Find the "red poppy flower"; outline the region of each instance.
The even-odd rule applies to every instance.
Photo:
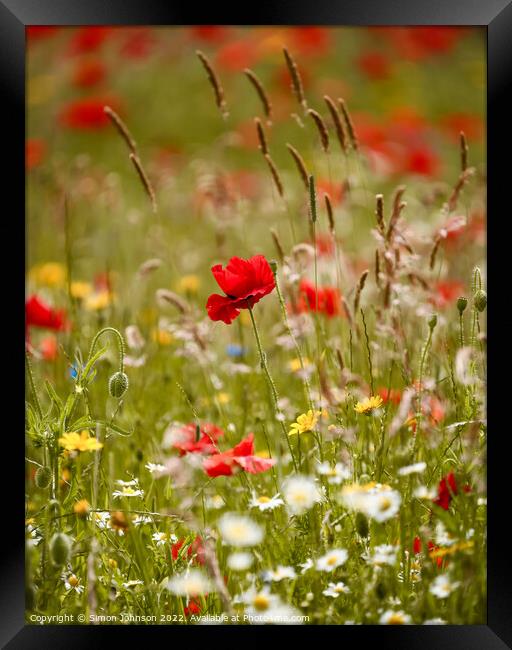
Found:
[[[305,26],[303,27],[296,27],[290,30],[293,43],[293,50],[300,54],[309,56],[314,55],[321,55],[325,54],[329,47],[331,42],[329,30],[323,27],[315,26]]]
[[[225,292],[226,296],[215,294],[209,296],[206,306],[209,318],[214,321],[223,320],[227,325],[237,318],[242,308],[250,308],[275,288],[275,280],[269,264],[264,255],[256,255],[247,260],[236,257],[232,257],[224,269],[220,264],[212,267],[211,271],[220,287]]]
[[[389,75],[391,66],[388,58],[380,52],[370,51],[362,54],[357,60],[357,64],[360,70],[368,77],[373,80],[386,79]]]
[[[401,402],[402,392],[398,389],[389,389],[385,387],[380,387],[378,391],[379,396],[383,399],[384,403],[390,402],[397,405]]]
[[[199,25],[191,28],[191,32],[192,36],[201,41],[211,43],[215,43],[225,39],[229,32],[229,28],[223,26],[211,25]]]
[[[317,192],[322,201],[324,200],[323,195],[328,194],[332,202],[336,204],[340,204],[342,202],[344,194],[344,187],[342,183],[331,183],[329,180],[319,179],[317,183]]]
[[[204,556],[204,548],[200,536],[196,536],[194,540],[189,544],[186,550],[186,554],[187,558],[191,558],[195,556],[193,561],[198,564],[204,564],[205,561]],[[171,556],[173,561],[177,561],[181,550],[185,543],[185,539],[181,539],[171,545]]]
[[[438,282],[435,288],[435,294],[430,300],[437,308],[442,309],[454,301],[464,293],[464,284],[455,280],[446,280]]]
[[[422,552],[422,542],[420,538],[416,536],[413,542],[413,553],[418,554]],[[429,553],[433,551],[439,550],[440,547],[435,545],[432,541],[428,541],[427,545]],[[433,558],[435,560],[438,567],[442,566],[444,558],[440,555]]]
[[[39,350],[42,355],[43,359],[47,361],[54,361],[57,357],[58,351],[57,338],[52,335],[46,337],[41,340],[39,346]]]
[[[188,606],[184,606],[184,613],[186,617],[196,614],[200,614],[201,610],[201,605],[199,601],[197,599],[191,598],[189,601]]]
[[[70,43],[70,49],[71,53],[81,53],[95,51],[101,47],[106,39],[112,32],[113,28],[102,26],[90,26],[88,27],[82,27],[75,32]]]
[[[258,57],[256,42],[249,40],[247,38],[228,42],[219,49],[216,56],[216,60],[220,68],[232,71],[239,71],[248,67],[252,67]]]
[[[210,454],[217,451],[216,443],[219,438],[224,435],[223,430],[211,423],[204,423],[199,426],[199,431],[196,424],[190,423],[178,429],[173,434],[173,438],[172,446],[180,451],[180,456],[189,453],[195,453]]]
[[[432,502],[446,510],[448,510],[453,496],[458,495],[458,489],[454,473],[450,472],[440,480],[438,487],[438,497]]]
[[[31,295],[25,303],[26,328],[32,327],[31,326],[59,331],[65,329],[66,325],[65,314],[65,310],[55,310],[42,301],[37,295]]]
[[[102,129],[110,125],[110,120],[104,112],[104,108],[106,105],[110,106],[119,113],[118,100],[108,97],[92,97],[94,98],[81,99],[70,102],[64,106],[59,116],[60,123],[68,128],[84,130],[93,130]]]
[[[106,72],[104,64],[99,60],[89,59],[91,60],[82,60],[78,62],[73,72],[72,81],[73,84],[78,87],[83,88],[91,87],[101,82],[105,77],[105,72]]]
[[[59,31],[59,28],[55,26],[37,26],[26,26],[26,35],[28,43],[43,40],[52,36]]]
[[[27,170],[30,170],[39,165],[42,161],[44,157],[46,149],[46,145],[44,141],[40,139],[30,139],[26,141],[25,150],[25,165]]]
[[[132,59],[143,59],[149,56],[153,51],[157,42],[156,40],[154,31],[149,28],[132,28],[123,30],[123,34],[125,39],[121,46],[121,54]]]
[[[296,310],[300,313],[309,311],[321,313],[331,317],[341,313],[341,297],[339,291],[336,287],[326,286],[316,288],[312,283],[303,278],[299,286],[299,299],[296,306]]]
[[[404,171],[409,173],[432,177],[436,174],[439,168],[439,158],[427,145],[421,145],[423,146],[414,147],[408,150],[405,156],[404,165]]]
[[[211,477],[224,476],[230,476],[239,471],[243,470],[249,473],[254,474],[260,473],[269,469],[277,462],[273,459],[265,459],[254,455],[254,434],[250,433],[249,435],[233,448],[222,453],[215,454],[207,458],[203,462],[203,467],[207,475]]]

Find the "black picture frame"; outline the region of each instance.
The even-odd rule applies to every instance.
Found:
[[[499,248],[503,243],[505,255],[510,249],[510,128],[508,91],[512,83],[512,0],[431,0],[427,3],[409,0],[322,0],[268,4],[261,2],[244,9],[241,5],[226,8],[216,1],[203,10],[185,3],[149,0],[0,0],[0,79],[2,91],[2,142],[4,215],[0,220],[5,251],[3,261],[12,253],[4,295],[4,302],[16,317],[8,319],[8,332],[4,335],[4,365],[8,373],[14,422],[4,429],[4,467],[13,458],[23,459],[22,388],[23,376],[21,326],[24,269],[21,252],[25,239],[23,223],[25,194],[24,175],[24,66],[26,25],[133,25],[250,24],[273,25],[299,24],[340,25],[485,25],[488,41],[488,215],[488,290],[489,302],[488,333],[488,376],[490,383],[487,408],[490,432],[488,450],[488,524],[489,542],[488,565],[488,625],[468,626],[346,626],[337,632],[341,642],[371,647],[372,640],[380,648],[488,650],[512,648],[512,580],[508,529],[510,507],[506,477],[510,472],[506,444],[509,433],[502,415],[508,399],[506,381],[499,378],[499,368],[506,365],[506,330],[500,338],[500,326],[508,329],[509,273]],[[3,499],[4,538],[8,546],[1,555],[0,590],[0,642],[4,648],[89,647],[94,643],[122,643],[120,636],[140,637],[145,643],[162,634],[175,643],[207,637],[209,642],[220,643],[221,634],[230,646],[243,640],[245,632],[258,639],[275,634],[277,627],[200,626],[183,628],[124,626],[29,626],[24,622],[24,543],[22,522],[24,492],[22,471],[18,470],[12,483],[15,487]],[[285,630],[288,642],[299,633],[303,642],[315,641],[321,629],[310,626]],[[5,344],[15,339],[17,345]]]

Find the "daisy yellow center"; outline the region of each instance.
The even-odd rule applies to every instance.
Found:
[[[383,497],[380,502],[379,509],[382,513],[383,512],[390,508],[392,504],[391,500],[387,497]]]
[[[79,580],[76,576],[72,575],[68,578],[68,584],[69,582],[70,586],[74,588],[75,587],[79,584]]]
[[[337,558],[334,556],[330,556],[327,560],[327,564],[330,566],[332,566],[336,564]]]
[[[388,624],[393,625],[400,625],[404,624],[404,620],[402,615],[400,614],[393,614],[388,620]]]
[[[307,501],[307,496],[305,492],[303,491],[298,491],[293,494],[293,501],[294,501],[299,504],[306,503]]]
[[[237,525],[233,525],[230,532],[232,537],[239,539],[245,539],[245,538],[247,534],[247,529],[245,525],[241,524],[235,524]]]
[[[266,496],[260,496],[258,499],[258,503],[264,504],[270,502],[270,498]]]
[[[260,594],[256,595],[253,601],[253,605],[256,610],[261,611],[268,609],[270,602],[269,597],[264,594]]]

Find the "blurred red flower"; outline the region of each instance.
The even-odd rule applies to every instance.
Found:
[[[460,136],[460,132],[463,131],[469,140],[478,140],[482,138],[485,130],[485,123],[481,116],[467,113],[452,113],[443,116],[440,121],[441,125],[454,140],[458,140]]]
[[[216,43],[225,39],[229,32],[229,28],[223,26],[211,25],[199,25],[191,28],[190,31],[192,36],[198,40],[210,43]]]
[[[53,334],[42,339],[39,344],[39,350],[42,355],[43,359],[47,361],[54,361],[57,357],[58,351],[57,338]]]
[[[342,202],[344,195],[344,187],[342,183],[331,183],[330,181],[323,179],[319,179],[317,182],[317,192],[322,201],[324,201],[324,195],[328,194],[333,204],[339,204]]]
[[[438,497],[432,502],[446,510],[448,510],[453,496],[458,495],[458,489],[454,473],[450,472],[439,481],[438,488]]]
[[[224,435],[224,431],[212,423],[204,423],[200,425],[193,423],[189,423],[176,431],[173,440],[172,446],[180,451],[180,456],[189,453],[195,453],[210,454],[217,451],[216,443],[218,439]]]
[[[388,57],[382,53],[377,51],[369,51],[362,54],[356,61],[358,68],[368,77],[373,80],[379,80],[389,77],[391,70],[391,65]]]
[[[200,602],[196,599],[195,598],[191,598],[188,603],[188,605],[184,607],[184,613],[186,617],[196,614],[200,614],[201,610],[201,606]]]
[[[114,27],[100,26],[90,26],[86,27],[82,27],[75,31],[71,39],[69,47],[70,52],[74,54],[96,51],[102,46],[107,37],[111,35],[114,30]]]
[[[411,148],[406,152],[404,162],[403,168],[405,172],[432,177],[437,173],[440,164],[438,156],[426,145]]]
[[[232,71],[239,71],[252,66],[258,58],[258,51],[256,42],[245,38],[246,39],[234,40],[229,42],[219,48],[216,55],[216,60],[220,68]]]
[[[73,71],[72,78],[72,82],[75,86],[83,88],[91,87],[103,81],[106,75],[106,69],[102,61],[95,59],[91,59],[87,60],[82,60],[78,61]]]
[[[42,161],[44,157],[46,150],[46,143],[41,139],[30,139],[26,141],[25,150],[25,165],[27,170],[30,170],[38,166]]]
[[[202,541],[198,534],[188,546],[185,553],[187,558],[192,558],[194,555],[193,561],[198,564],[204,564],[205,559],[204,556],[204,549]],[[181,550],[185,543],[185,539],[180,539],[171,545],[171,556],[173,561],[177,561]]]
[[[36,295],[31,295],[27,300],[25,304],[25,314],[26,330],[32,326],[40,328],[55,330],[59,331],[65,329],[66,325],[65,314],[65,310],[56,310],[52,308],[43,301]]]
[[[243,470],[252,474],[261,473],[271,468],[277,462],[273,459],[266,459],[254,455],[254,434],[251,433],[233,448],[224,452],[212,455],[203,461],[203,467],[207,475],[211,477],[224,476],[230,476],[239,471]]]
[[[302,27],[297,27],[290,29],[290,33],[292,40],[292,49],[301,55],[324,55],[330,47],[331,41],[331,36],[329,30],[323,27],[315,26],[306,26]]]
[[[400,403],[402,396],[402,391],[398,389],[389,389],[385,387],[378,388],[378,395],[383,399],[384,403],[390,402],[396,405]]]
[[[59,115],[59,120],[61,124],[69,128],[83,130],[93,130],[102,129],[106,127],[110,124],[110,120],[104,112],[104,108],[107,104],[119,113],[119,101],[111,97],[90,97],[90,98],[75,100],[70,102],[63,107]]]
[[[209,296],[206,306],[209,318],[214,321],[222,321],[229,325],[240,313],[240,309],[250,308],[275,288],[275,280],[269,264],[264,255],[256,255],[247,260],[236,257],[232,257],[224,269],[220,264],[212,267],[211,271],[221,289],[225,292],[226,296],[215,294]]]
[[[298,313],[309,312],[307,311],[322,313],[330,317],[334,316],[341,313],[341,297],[339,291],[336,287],[326,286],[319,287],[316,289],[314,284],[305,279],[302,279],[299,286],[299,298],[296,305],[296,309]]]
[[[122,55],[132,59],[143,59],[152,54],[157,43],[154,31],[150,28],[144,27],[138,28],[123,29],[123,40],[120,51]]]
[[[53,36],[58,32],[60,28],[55,26],[26,26],[26,37],[29,44],[33,42],[43,40],[49,38]]]
[[[464,289],[464,285],[462,282],[455,280],[443,280],[445,281],[440,281],[435,285],[434,294],[429,301],[440,309],[445,307],[454,302],[457,298],[463,294]]]

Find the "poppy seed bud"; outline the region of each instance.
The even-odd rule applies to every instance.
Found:
[[[273,260],[272,259],[269,263],[269,265],[274,276],[274,278],[275,278],[277,274],[278,266],[277,261]]]
[[[428,327],[429,325],[430,330],[432,330],[436,327],[437,323],[437,316],[436,314],[432,314],[428,322]]]
[[[123,372],[118,371],[110,377],[109,384],[109,392],[112,397],[119,399],[125,394],[127,390],[129,385],[129,381],[127,375]]]
[[[474,305],[479,312],[483,312],[485,310],[487,303],[487,297],[486,292],[480,289],[475,294],[473,298]]]
[[[41,489],[45,489],[49,486],[51,481],[52,475],[50,468],[46,466],[39,466],[35,474],[35,483],[37,487]]]
[[[463,297],[459,297],[456,304],[457,304],[457,308],[460,314],[462,314],[465,310],[467,306],[468,302],[467,298]]]
[[[362,512],[358,512],[355,519],[356,529],[359,535],[364,538],[368,538],[369,530],[368,521],[366,517]]]
[[[55,566],[63,566],[69,559],[71,552],[71,539],[65,533],[55,533],[50,541],[50,555]]]

